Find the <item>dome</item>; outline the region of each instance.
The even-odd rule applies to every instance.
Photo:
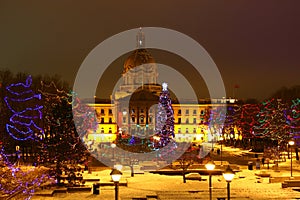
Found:
[[[124,74],[130,70],[136,67],[144,64],[155,63],[155,61],[153,57],[146,49],[140,48],[138,49],[137,49],[125,60],[124,65],[123,74]]]

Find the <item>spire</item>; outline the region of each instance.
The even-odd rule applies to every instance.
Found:
[[[143,31],[142,33],[142,29],[140,26],[139,31],[140,32],[138,32],[136,37],[137,39],[137,47],[138,49],[143,48],[145,48],[145,35]]]

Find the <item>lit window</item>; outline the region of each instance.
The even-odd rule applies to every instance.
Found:
[[[193,124],[196,124],[196,118],[193,118]]]

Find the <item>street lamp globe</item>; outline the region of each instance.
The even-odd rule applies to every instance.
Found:
[[[231,169],[229,165],[228,165],[227,169],[223,172],[223,176],[227,183],[227,199],[230,200],[230,183],[233,179],[234,177],[234,173],[232,169]]]
[[[113,181],[115,182],[119,182],[121,178],[122,174],[122,172],[114,168],[111,172],[110,174]]]
[[[290,140],[289,142],[288,140],[288,144],[291,146],[293,146],[295,144],[294,140]]]
[[[223,176],[224,178],[227,182],[231,182],[233,179],[235,174],[232,169],[231,169],[229,165],[228,165],[227,169],[223,172]]]
[[[206,169],[212,171],[210,170],[214,170],[215,166],[214,162],[213,161],[209,161],[209,162],[205,164]]]

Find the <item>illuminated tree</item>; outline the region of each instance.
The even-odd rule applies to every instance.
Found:
[[[153,140],[156,142],[155,146],[156,148],[160,148],[165,146],[169,144],[173,139],[175,137],[174,132],[174,112],[172,106],[170,95],[170,94],[167,88],[167,83],[163,83],[162,86],[162,91],[160,96],[159,99],[158,109],[156,119],[156,133],[155,137],[160,139],[156,140]]]
[[[287,140],[291,137],[290,133],[291,129],[290,125],[290,121],[288,118],[289,109],[286,103],[282,102],[282,100],[280,99],[272,99],[266,101],[262,103],[262,107],[260,112],[258,114],[258,119],[259,125],[255,127],[254,134],[256,137],[267,138],[275,141],[279,144],[283,143],[286,144]]]
[[[214,106],[214,108],[210,110],[208,121],[208,125],[209,131],[207,137],[208,137],[207,140],[212,142],[216,142],[214,138],[221,134],[224,127],[224,123],[226,118],[226,106],[224,109],[224,106]]]
[[[44,105],[44,110],[45,114],[44,121],[44,134],[39,143],[40,152],[37,161],[39,163],[60,163],[65,161],[75,163],[84,163],[87,155],[86,149],[81,139],[84,139],[88,130],[95,129],[96,121],[93,114],[94,110],[79,101],[74,95],[58,89],[54,83],[46,84],[42,81],[42,87],[41,92],[45,100]],[[78,123],[77,130],[76,128],[74,122]],[[72,114],[72,104],[74,109]]]
[[[243,104],[235,111],[239,113],[240,114],[236,115],[236,122],[241,130],[243,138],[250,139],[248,138],[253,138],[256,136],[254,135],[253,134],[253,127],[257,125],[257,115],[259,112],[259,105],[257,104]]]
[[[292,100],[292,105],[290,107],[290,111],[287,116],[288,122],[290,123],[291,127],[291,131],[292,135],[299,135],[300,131],[300,99],[298,98],[294,100]]]
[[[5,96],[4,99],[5,102],[12,114],[9,119],[9,123],[6,124],[6,128],[7,132],[13,139],[21,141],[29,140],[33,140],[38,139],[39,135],[43,134],[43,129],[38,125],[40,120],[42,119],[42,111],[43,107],[40,102],[41,98],[41,94],[37,94],[30,88],[32,84],[32,77],[28,76],[25,83],[10,84],[10,85],[6,87],[7,90],[10,94],[10,96]]]

